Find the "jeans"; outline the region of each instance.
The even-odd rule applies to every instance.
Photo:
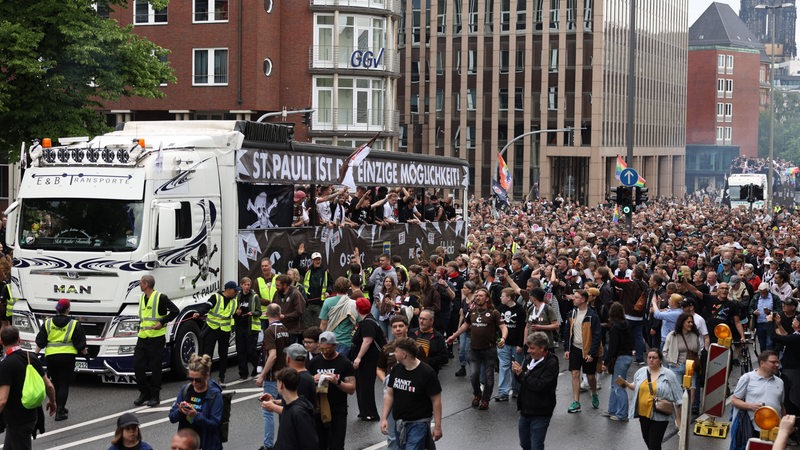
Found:
[[[341,354],[346,357],[348,357],[351,348],[351,344],[338,344],[337,343],[336,348],[337,353]]]
[[[428,434],[430,431],[430,421],[423,421],[421,422],[405,423],[406,440],[405,445],[398,447],[404,450],[425,450]]]
[[[497,357],[497,349],[493,347],[488,349],[478,350],[471,350],[470,354],[472,367],[471,382],[474,396],[481,396],[483,401],[489,402],[494,388],[494,370]],[[484,381],[484,388],[481,392],[481,377]]]
[[[551,418],[550,416],[532,416],[528,417],[521,415],[518,422],[518,430],[521,448],[524,450],[544,450],[544,444],[547,431]]]
[[[632,320],[626,319],[628,325],[634,338],[636,354],[636,362],[644,362],[645,358],[645,343],[643,334],[644,320]]]
[[[510,345],[505,345],[504,347],[497,349],[499,365],[498,396],[509,396],[511,388],[517,393],[519,389],[518,383],[511,370],[511,364],[513,360],[521,364],[523,361],[523,355],[516,352],[518,347]]]
[[[471,342],[470,332],[464,332],[459,337],[459,359],[460,365],[465,366],[469,361],[469,353]]]
[[[768,330],[768,321],[763,323],[756,323],[755,329],[760,348],[760,352],[773,349],[773,344],[771,334]]]
[[[624,419],[628,417],[629,400],[628,398],[627,389],[616,384],[617,377],[627,378],[627,372],[633,360],[633,356],[629,355],[621,355],[617,357],[614,368],[609,398],[608,413],[619,418]]]
[[[275,431],[274,413],[262,409],[261,411],[264,419],[264,439],[263,443],[265,447],[272,448],[274,443]],[[263,393],[269,393],[274,398],[278,398],[277,385],[277,381],[263,381]]]

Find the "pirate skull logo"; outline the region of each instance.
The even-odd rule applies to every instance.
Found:
[[[196,265],[199,270],[192,282],[192,287],[194,288],[198,280],[206,281],[210,272],[213,276],[218,276],[220,269],[218,268],[215,269],[210,267],[210,261],[213,256],[218,250],[217,246],[214,244],[212,251],[209,253],[207,244],[203,243],[198,247],[197,257],[191,257],[190,265]]]
[[[270,220],[272,212],[278,204],[278,200],[274,198],[271,203],[267,206],[267,194],[264,191],[255,198],[255,202],[249,199],[248,198],[247,210],[252,212],[257,216],[257,220],[246,228],[250,229],[273,228],[276,226]]]

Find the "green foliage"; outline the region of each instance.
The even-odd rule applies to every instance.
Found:
[[[800,163],[800,93],[775,90],[775,106],[774,142],[773,153],[776,159],[783,159],[792,161],[796,164]],[[769,150],[769,110],[759,112],[759,126],[758,151],[759,157],[767,158]]]
[[[19,143],[38,137],[94,135],[107,130],[104,117],[95,110],[102,101],[128,96],[155,98],[164,97],[159,84],[176,81],[169,65],[159,60],[168,51],[134,34],[131,27],[120,27],[116,21],[99,17],[91,0],[42,0],[0,1],[0,152],[11,150],[10,159],[18,158]],[[156,8],[166,6],[167,0],[152,1]],[[127,0],[112,0],[113,5],[124,7]]]

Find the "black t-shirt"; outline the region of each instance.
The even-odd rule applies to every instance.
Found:
[[[352,364],[345,356],[338,354],[336,358],[329,360],[320,355],[311,360],[308,366],[308,369],[312,376],[319,374],[334,374],[339,375],[343,383],[347,377],[355,377],[355,371]],[[330,407],[332,412],[347,413],[347,394],[343,391],[334,383],[330,383],[327,394]]]
[[[417,420],[432,417],[433,413],[433,405],[431,397],[442,392],[441,386],[436,373],[433,368],[424,362],[420,362],[416,368],[410,371],[401,364],[396,364],[390,372],[388,386],[392,388],[393,396],[392,414],[395,420]]]
[[[506,325],[508,332],[505,345],[518,346],[522,346],[523,344],[524,329],[526,322],[526,314],[524,308],[518,304],[514,303],[513,307],[509,307],[504,304],[501,304],[498,309],[501,315],[501,319]]]
[[[705,317],[708,329],[713,331],[715,326],[722,323],[728,325],[731,331],[734,341],[738,341],[741,338],[738,331],[735,326],[735,317],[740,317],[739,305],[735,302],[728,300],[720,302],[716,295],[706,293],[703,297],[703,302],[705,305],[708,317]],[[711,342],[716,343],[717,339],[712,331],[709,335]]]
[[[352,339],[351,355],[355,357],[358,353],[365,337],[372,337],[375,343],[371,344],[362,359],[367,359],[376,360],[380,352],[379,349],[385,341],[385,337],[382,330],[378,324],[371,316],[367,316],[364,320],[360,321],[356,326]]]
[[[37,420],[37,409],[28,409],[23,406],[21,402],[22,389],[24,382],[28,362],[28,358],[25,351],[21,350],[17,350],[0,362],[0,386],[10,385],[7,403],[3,412],[3,416],[7,426],[28,424]],[[39,360],[35,355],[30,355],[30,363],[36,370],[39,374],[44,375],[45,372]]]
[[[307,371],[299,371],[300,380],[297,391],[299,396],[304,398],[310,402],[313,407],[317,404],[316,384],[311,373]]]

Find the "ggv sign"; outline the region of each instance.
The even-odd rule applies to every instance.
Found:
[[[382,60],[385,48],[381,48],[377,55],[371,51],[355,50],[351,55],[350,61],[351,67],[362,68],[376,68],[382,64]]]

